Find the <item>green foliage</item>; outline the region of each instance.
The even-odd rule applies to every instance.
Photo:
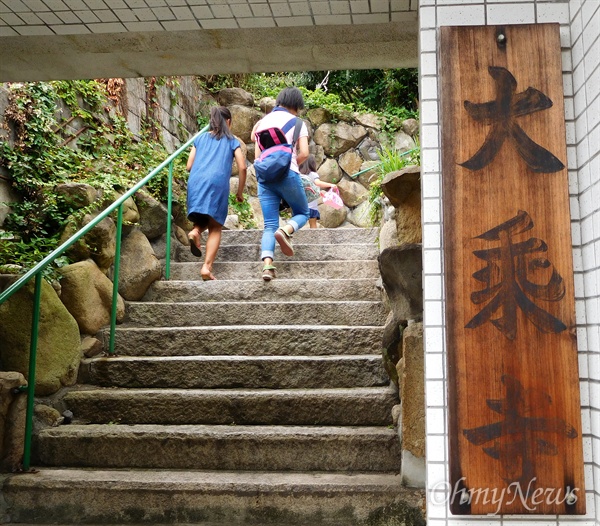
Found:
[[[418,145],[415,149],[402,153],[390,148],[384,147],[380,150],[379,155],[381,163],[378,167],[379,174],[369,187],[368,202],[370,203],[369,214],[372,223],[376,224],[380,218],[383,206],[382,195],[383,197],[382,183],[386,175],[389,173],[403,169],[407,166],[420,165],[420,148]]]
[[[108,101],[105,85],[96,81],[59,81],[16,84],[11,85],[9,105],[4,115],[15,129],[16,139],[13,149],[7,142],[0,142],[0,165],[6,167],[14,188],[23,201],[10,204],[12,211],[7,217],[3,226],[13,240],[3,242],[0,254],[0,264],[20,263],[28,267],[58,246],[59,237],[67,222],[100,208],[103,204],[113,200],[117,192],[121,193],[131,187],[165,159],[168,153],[160,143],[150,140],[138,141],[128,129],[125,119],[119,116],[110,116],[103,110]],[[69,182],[86,183],[101,191],[103,197],[90,206],[79,210],[54,191],[58,184]],[[165,168],[148,186],[148,190],[158,199],[165,200],[168,172]],[[174,165],[175,197],[179,198],[187,178],[184,159],[180,158]],[[76,123],[78,132],[71,128]],[[61,110],[61,101],[66,108]]]
[[[254,217],[252,209],[248,201],[249,195],[243,194],[245,200],[241,203],[239,203],[236,198],[236,194],[231,193],[228,200],[229,206],[229,213],[238,215],[239,222],[243,227],[245,229],[257,229],[257,224]]]

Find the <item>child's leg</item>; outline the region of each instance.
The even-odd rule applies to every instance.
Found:
[[[210,217],[203,214],[189,214],[188,219],[192,221],[194,226],[192,230],[188,233],[188,237],[192,254],[198,257],[202,257],[201,248],[201,235],[206,229],[208,225],[208,221]]]
[[[212,273],[212,268],[220,245],[222,229],[222,225],[220,224],[211,217],[208,224],[208,236],[205,249],[205,261],[201,271],[202,280],[211,280],[215,279]]]
[[[317,219],[315,218],[309,218],[309,226],[312,230],[313,229],[317,228]]]

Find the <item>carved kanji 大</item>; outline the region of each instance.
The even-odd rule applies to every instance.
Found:
[[[516,149],[526,163],[534,172],[547,173],[557,172],[564,168],[564,164],[550,152],[532,140],[516,122],[516,118],[553,107],[553,103],[545,94],[534,88],[530,87],[524,92],[516,93],[517,83],[514,77],[507,69],[500,67],[489,67],[488,71],[496,83],[496,100],[483,103],[473,103],[469,101],[464,101],[464,106],[470,117],[476,120],[492,126],[481,148],[468,161],[459,164],[470,170],[479,170],[490,164],[504,143],[508,139]]]

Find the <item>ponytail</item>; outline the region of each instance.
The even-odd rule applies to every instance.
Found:
[[[233,136],[226,121],[231,119],[231,113],[228,108],[221,106],[216,106],[211,108],[210,115],[209,130],[216,139],[220,139],[224,136],[231,139]]]
[[[299,169],[301,174],[307,175],[312,172],[316,172],[317,169],[315,156],[311,153],[306,160],[302,163],[300,164]]]

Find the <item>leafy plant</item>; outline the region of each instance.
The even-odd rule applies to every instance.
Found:
[[[6,167],[13,187],[22,199],[18,203],[8,203],[12,210],[2,226],[12,241],[4,240],[0,252],[0,265],[17,263],[29,267],[58,246],[60,235],[67,223],[99,208],[110,199],[132,186],[167,157],[168,153],[162,145],[148,137],[140,141],[130,132],[124,117],[103,111],[109,102],[105,84],[95,81],[58,81],[54,82],[20,83],[10,85],[9,104],[4,114],[15,130],[16,140],[13,148],[5,141],[0,143],[0,165]],[[102,192],[102,199],[83,209],[78,209],[55,191],[57,185],[70,182],[87,183]],[[182,155],[174,165],[174,199],[181,199],[187,179],[184,160]],[[168,169],[164,169],[146,188],[157,199],[166,200]],[[76,131],[71,127],[76,123]]]
[[[229,196],[229,213],[237,215],[240,223],[244,229],[254,229],[258,227],[254,217],[253,212],[248,200],[248,195],[244,194],[244,200],[241,204],[236,200],[236,195],[232,193]]]
[[[376,179],[372,182],[369,188],[368,201],[370,205],[369,210],[369,218],[374,225],[380,218],[383,205],[383,194],[382,183],[386,175],[392,172],[400,170],[407,166],[420,165],[420,148],[417,144],[416,148],[407,152],[399,152],[395,149],[384,147],[380,150],[379,155],[381,163],[378,167],[379,174]]]

